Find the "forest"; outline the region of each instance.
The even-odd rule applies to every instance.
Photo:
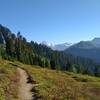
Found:
[[[61,51],[54,51],[50,48],[44,45],[39,44],[33,41],[29,42],[28,42],[26,38],[22,36],[20,32],[19,32],[16,34],[11,32],[8,28],[1,25],[0,26],[0,57],[3,59],[14,61],[19,61],[25,64],[34,65],[38,65],[44,68],[44,67],[47,68],[55,70],[69,71],[71,72],[78,73],[87,74],[95,76],[100,77],[100,64],[94,62],[93,60],[85,58],[79,57],[74,57],[74,56],[70,54],[66,54],[65,52]]]

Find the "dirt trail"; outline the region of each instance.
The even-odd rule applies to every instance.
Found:
[[[20,75],[20,81],[19,94],[19,99],[22,100],[34,100],[33,97],[33,93],[31,91],[32,87],[33,89],[33,84],[32,83],[28,83],[28,77],[29,77],[25,70],[24,70],[20,68],[18,68],[18,71]]]

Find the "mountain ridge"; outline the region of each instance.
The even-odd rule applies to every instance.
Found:
[[[49,43],[45,41],[44,41],[39,44],[46,45],[48,48],[49,46],[52,50],[63,51],[73,45],[73,44],[68,42],[64,43],[56,44]]]
[[[69,48],[77,45],[77,46],[80,45],[80,48],[88,49],[91,48],[99,48],[100,46],[100,38],[98,37],[95,38],[89,41],[82,41],[75,43],[71,43],[67,42],[58,44],[54,44],[44,41],[39,44],[41,44],[51,48],[52,50],[63,51]]]
[[[96,62],[100,63],[100,59],[99,61],[100,57],[99,54],[100,56],[100,38],[94,38],[93,40],[89,41],[82,41],[76,44],[65,50],[66,53],[69,53],[75,56],[78,56],[88,58],[94,60]]]

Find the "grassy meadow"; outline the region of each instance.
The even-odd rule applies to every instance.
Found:
[[[27,65],[17,62],[12,62],[1,60],[0,61],[0,100],[18,100],[18,96],[17,98],[18,92],[18,86],[19,76],[17,72],[17,67],[19,67],[25,69],[32,78],[34,83],[35,89],[33,89],[37,96],[39,100],[100,100],[100,78],[90,76],[86,75],[77,74],[69,72],[65,72],[50,70],[45,68],[41,68],[38,66],[33,66]]]
[[[20,64],[18,65],[20,66],[26,70],[30,74],[34,81],[35,81],[36,85],[35,89],[37,94],[40,98],[43,98],[40,100],[100,100],[100,78],[90,76],[86,75],[77,74],[69,72],[65,72],[49,70],[50,69],[41,68],[37,66],[31,66]]]

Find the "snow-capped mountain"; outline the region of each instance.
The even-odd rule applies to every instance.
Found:
[[[68,48],[74,44],[70,43],[65,43],[53,45],[52,43],[49,43],[45,41],[44,41],[40,44],[45,45],[49,47],[53,50],[63,51],[64,50]]]
[[[53,45],[54,44],[44,41],[43,40],[40,44],[44,45],[48,47],[52,47]]]
[[[63,51],[64,50],[70,47],[71,45],[72,47],[72,43],[65,43],[61,44],[58,44],[51,47],[53,50]]]

